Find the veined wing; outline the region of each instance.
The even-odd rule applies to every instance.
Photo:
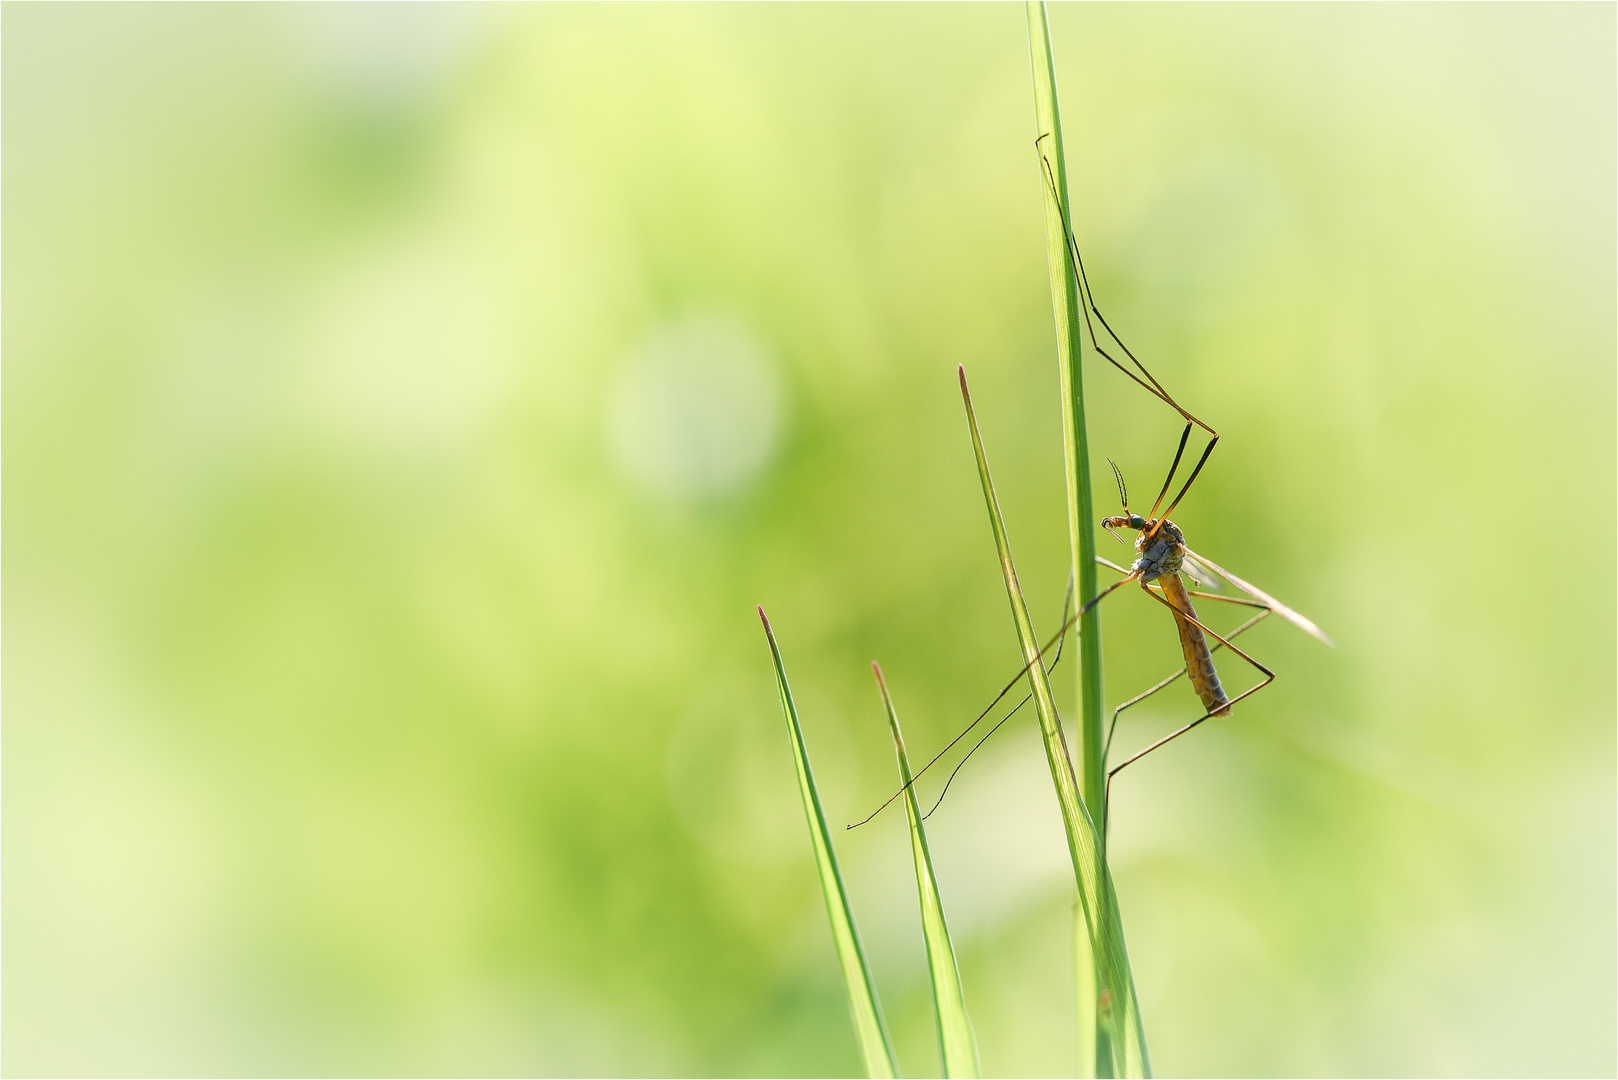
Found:
[[[1205,586],[1216,591],[1221,590],[1219,575],[1215,573],[1184,548],[1182,543],[1182,573],[1188,576],[1200,586]]]
[[[1267,593],[1225,570],[1205,557],[1184,548],[1186,555],[1198,564],[1229,581],[1232,585],[1254,597],[1298,627],[1333,648],[1336,644],[1309,619]]]

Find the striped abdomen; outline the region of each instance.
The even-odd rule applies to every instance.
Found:
[[[1229,716],[1229,700],[1220,683],[1212,661],[1206,637],[1200,628],[1178,613],[1183,612],[1193,619],[1197,617],[1189,596],[1178,573],[1169,572],[1161,575],[1157,581],[1163,588],[1165,597],[1176,608],[1176,622],[1186,663],[1186,670],[1194,688],[1209,714],[1216,716]]]

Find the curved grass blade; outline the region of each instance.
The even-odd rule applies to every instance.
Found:
[[[879,665],[873,661],[873,670],[894,741],[908,819],[920,901],[921,915],[934,999],[941,1060],[945,1078],[975,1078],[981,1075],[975,1039],[965,1007],[959,972],[939,894],[896,711]]]
[[[772,655],[797,774],[834,941],[849,1000],[852,1017],[868,1076],[875,1078],[892,1078],[898,1076],[894,1053],[863,952],[812,773],[795,704],[788,683],[781,654],[768,619],[761,605],[758,610]]]
[[[1009,600],[1027,668],[1048,760],[1062,815],[1097,972],[1097,1064],[1107,1063],[1110,1075],[1149,1076],[1144,1036],[1115,896],[1095,825],[1081,797],[1044,667],[1039,661],[1040,644],[1034,633],[1009,549],[1009,543],[970,397],[963,366],[958,372],[972,441]]]

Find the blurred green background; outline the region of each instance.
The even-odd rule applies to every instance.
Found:
[[[954,381],[966,363],[1035,620],[1054,631],[1068,569],[1054,347],[1022,6],[10,6],[4,7],[4,1071],[9,1074],[842,1074],[858,1068],[755,604],[778,628],[833,822],[862,818],[895,782],[868,661],[882,660],[918,759],[976,713],[1019,663]],[[1112,856],[1155,1065],[1162,1075],[1612,1075],[1614,1060],[1615,7],[1602,6],[1062,6],[1051,11],[1079,235],[1103,311],[1165,384],[1225,437],[1177,518],[1193,546],[1309,613],[1338,640],[1333,652],[1273,619],[1243,640],[1281,675],[1274,687],[1119,779]],[[1073,1070],[1072,878],[1032,716],[1006,726],[964,771],[930,830],[987,1073],[1056,1076]],[[938,1067],[902,815],[838,837],[846,875],[906,1072]],[[1179,436],[1176,417],[1107,367],[1087,362],[1091,441],[1149,502]],[[1105,611],[1108,700],[1123,700],[1180,662],[1168,616],[1128,590]],[[1118,747],[1136,747],[1197,711],[1183,685],[1125,716]]]

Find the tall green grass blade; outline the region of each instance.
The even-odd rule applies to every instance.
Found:
[[[880,667],[875,661],[872,666],[894,741],[910,832],[930,974],[933,990],[941,1060],[945,1078],[975,1078],[981,1075],[975,1039],[965,1007],[959,972],[938,890],[898,718]]]
[[[1076,596],[1081,610],[1096,597],[1095,550],[1081,366],[1081,299],[1067,241],[1067,184],[1064,149],[1046,10],[1042,0],[1026,3],[1034,91],[1038,145],[1042,158],[1039,178],[1046,225],[1047,252],[1057,336],[1071,558]],[[1078,634],[1079,789],[1105,844],[1106,824],[1100,610],[1092,608],[1081,618]],[[1078,1062],[1086,1075],[1111,1076],[1110,1060],[1100,1053],[1095,1021],[1098,1001],[1097,971],[1086,926],[1076,926],[1075,953],[1078,1014]]]
[[[819,874],[839,962],[842,969],[853,1021],[868,1075],[873,1078],[892,1078],[898,1076],[894,1053],[863,952],[810,765],[795,704],[788,683],[781,654],[768,619],[760,605],[759,613],[770,647]]]
[[[1149,1065],[1116,899],[1095,825],[1079,795],[1078,786],[1044,667],[1040,662],[1040,648],[1015,571],[1006,532],[962,366],[959,376],[971,437],[1006,587],[1025,661],[1054,784],[1059,802],[1097,971],[1098,999],[1097,1018],[1104,1022],[1105,1030],[1097,1029],[1098,1064],[1102,1064],[1099,1046],[1106,1045],[1110,1075],[1149,1076]]]
[[[1048,257],[1057,335],[1072,568],[1080,610],[1097,596],[1095,533],[1085,421],[1081,361],[1081,300],[1065,224],[1070,221],[1064,151],[1046,12],[1043,0],[1027,3],[1038,134],[1045,137],[1039,145],[1054,177],[1054,188],[1041,165],[1039,182],[1043,193]],[[1105,835],[1105,765],[1102,754],[1104,713],[1099,608],[1091,608],[1079,622],[1080,684],[1080,792],[1098,827]]]
[[[1026,4],[1036,116],[1042,160],[1040,174],[1059,361],[1072,569],[1080,610],[1092,603],[1098,593],[1093,506],[1084,409],[1081,357],[1081,297],[1067,233],[1071,217],[1061,121],[1047,13],[1043,0],[1031,0]],[[1101,971],[1092,922],[1089,934],[1076,933],[1076,972],[1078,985],[1080,1063],[1087,1070],[1093,1060],[1097,1075],[1117,1075],[1120,1063],[1127,1073],[1150,1069],[1126,957],[1120,973],[1128,986],[1113,986]],[[1105,721],[1099,607],[1091,607],[1079,622],[1079,791],[1090,811],[1102,845],[1097,871],[1105,884],[1119,952],[1123,951],[1122,934],[1105,862],[1106,786],[1103,725]],[[1130,1028],[1133,1037],[1121,1046],[1115,1028],[1120,1022]]]

